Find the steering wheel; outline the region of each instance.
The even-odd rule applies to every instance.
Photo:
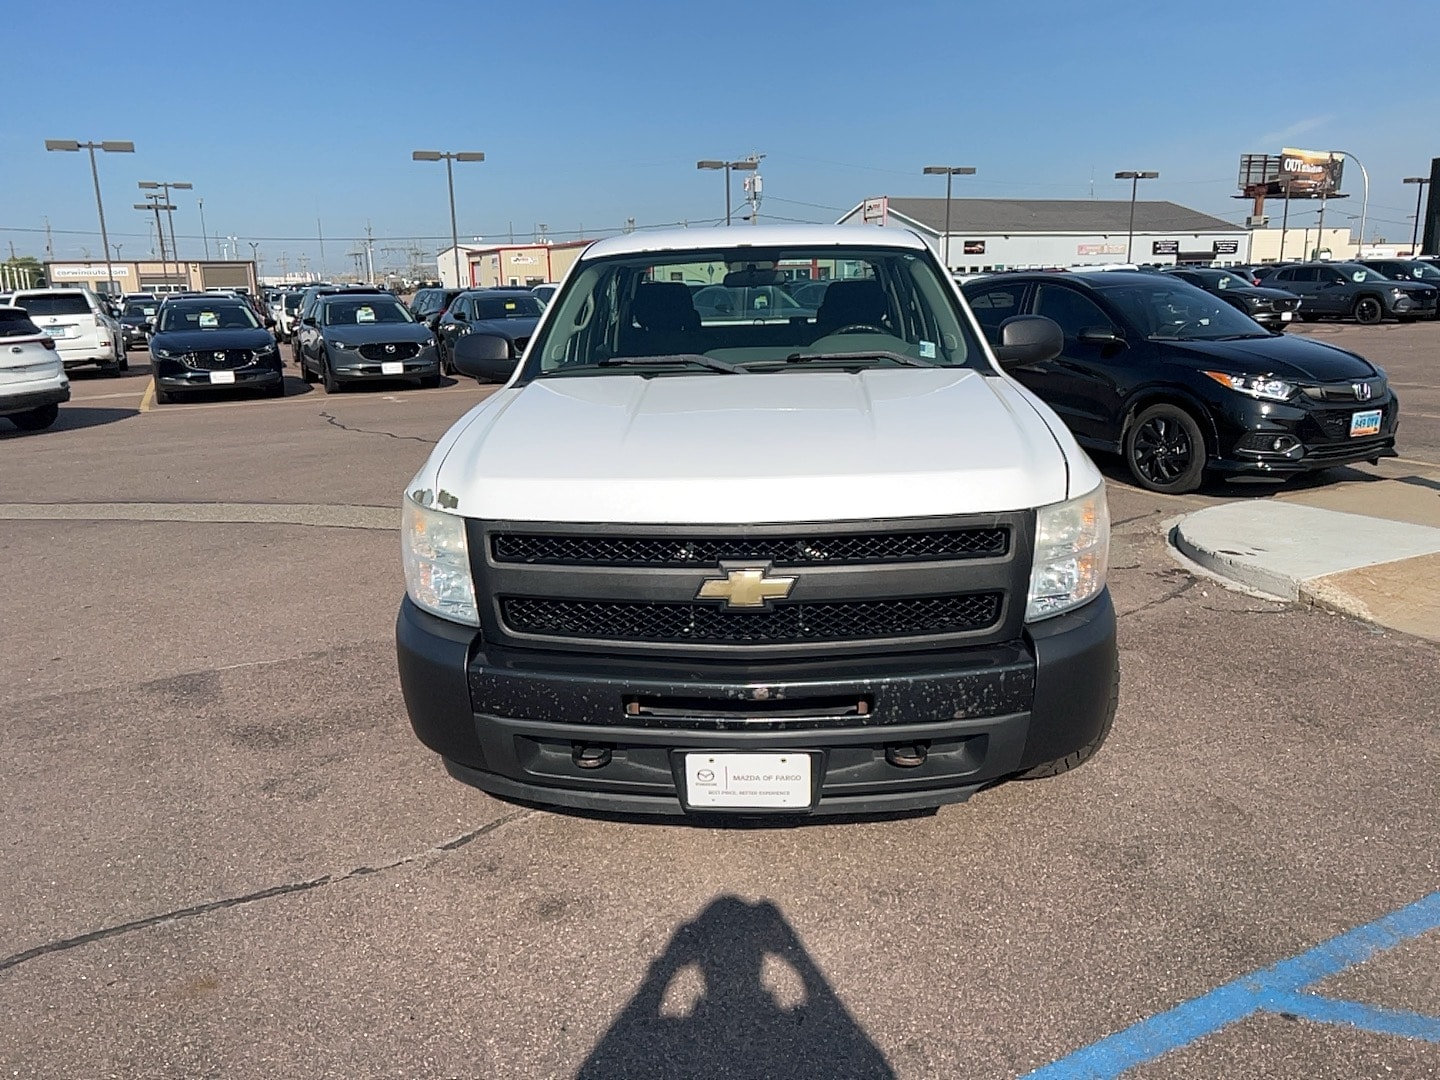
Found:
[[[830,335],[836,335],[865,332],[870,333],[876,333],[891,336],[889,331],[882,327],[873,324],[857,323],[852,323],[829,332]]]

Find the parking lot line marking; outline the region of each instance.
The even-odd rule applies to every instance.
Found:
[[[1342,1024],[1381,1034],[1393,1035],[1440,1043],[1440,1018],[1403,1010],[1394,1010],[1354,1001],[1335,999],[1311,993],[1296,993],[1266,994],[1264,1004],[1264,1010],[1322,1023]]]
[[[139,411],[143,413],[149,411],[154,407],[155,401],[155,383],[153,377],[149,382],[143,395],[139,407]]]
[[[1323,1004],[1327,999],[1298,994],[1305,987],[1362,963],[1381,953],[1440,927],[1440,891],[1260,971],[1251,973],[1080,1049],[1026,1075],[1027,1080],[1112,1080],[1125,1072],[1188,1045],[1263,1010],[1290,1012],[1293,997],[1306,997],[1305,1004],[1317,1019],[1323,1014],[1326,1022],[1349,1023],[1354,1019],[1386,1023],[1384,1011],[1350,1002],[1335,1002],[1333,1007]],[[1419,1017],[1439,1027],[1440,1018]],[[1286,1003],[1274,1010],[1269,1001]],[[1396,1021],[1405,1014],[1390,1014]]]

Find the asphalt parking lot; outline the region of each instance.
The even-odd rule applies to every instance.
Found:
[[[1164,540],[1175,516],[1222,499],[1288,497],[1309,488],[1415,476],[1417,498],[1434,498],[1440,475],[1440,325],[1317,326],[1304,331],[1356,348],[1386,367],[1402,398],[1401,459],[1329,473],[1279,491],[1245,486],[1172,499],[1131,488],[1111,462],[1112,590],[1120,617],[1123,693],[1113,736],[1093,762],[1057,780],[1001,786],[937,814],[773,829],[627,822],[516,808],[455,783],[409,731],[395,676],[392,625],[402,586],[397,534],[399,493],[447,426],[488,391],[459,381],[435,390],[384,387],[328,396],[290,376],[285,400],[214,399],[154,408],[142,352],[122,379],[79,373],[57,426],[39,434],[0,430],[0,535],[8,616],[1,627],[0,796],[6,839],[0,859],[0,1072],[16,1077],[965,1077],[1074,1076],[1327,1078],[1440,1076],[1440,647],[1318,609],[1254,599],[1189,574]]]

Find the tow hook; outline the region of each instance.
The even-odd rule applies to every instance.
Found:
[[[592,770],[603,768],[610,763],[612,756],[611,748],[604,746],[590,744],[574,743],[572,747],[572,761],[579,769]]]
[[[893,766],[900,768],[914,768],[923,765],[928,756],[928,743],[922,742],[886,745],[885,756],[888,763]]]

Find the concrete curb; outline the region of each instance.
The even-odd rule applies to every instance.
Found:
[[[1281,600],[1303,600],[1358,618],[1433,639],[1440,637],[1440,626],[1430,627],[1425,615],[1417,627],[1414,610],[1398,610],[1393,599],[1373,598],[1347,585],[1363,576],[1350,573],[1372,567],[1391,566],[1391,577],[1412,572],[1407,562],[1414,561],[1415,596],[1431,594],[1429,557],[1440,553],[1440,528],[1271,500],[1220,505],[1189,514],[1177,523],[1170,537],[1180,553],[1212,575]]]

